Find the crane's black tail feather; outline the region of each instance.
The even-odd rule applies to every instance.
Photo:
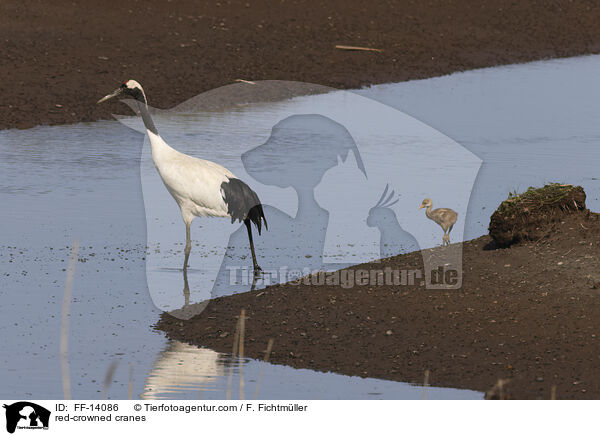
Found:
[[[267,222],[264,213],[262,205],[258,196],[249,186],[239,179],[232,178],[221,184],[221,191],[222,197],[227,205],[228,210],[232,223],[237,220],[241,222],[249,220],[256,225],[259,235],[261,234],[263,221],[266,229],[268,230]]]
[[[262,226],[263,221],[264,223],[265,229],[268,230],[268,225],[264,213],[263,209],[262,204],[258,204],[250,209],[248,213],[247,219],[256,225],[259,235],[261,234]]]

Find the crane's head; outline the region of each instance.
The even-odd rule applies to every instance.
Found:
[[[111,93],[102,98],[97,102],[98,104],[113,98],[121,96],[127,97],[131,97],[147,105],[146,97],[143,89],[137,81],[133,80],[129,80],[124,82],[121,86]]]
[[[431,199],[427,198],[425,199],[424,199],[419,209],[426,208],[432,206],[432,202]]]

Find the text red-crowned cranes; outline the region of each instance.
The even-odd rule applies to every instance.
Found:
[[[423,201],[419,209],[426,207],[426,216],[430,219],[434,221],[441,226],[444,232],[443,241],[443,245],[450,245],[450,240],[449,235],[457,219],[457,213],[451,209],[445,208],[440,208],[432,210],[432,203],[431,199],[427,198],[423,200]]]
[[[235,220],[243,221],[247,229],[255,275],[261,271],[256,259],[252,235],[251,222],[255,224],[260,235],[263,221],[266,228],[267,224],[262,206],[256,193],[246,184],[225,168],[213,162],[192,157],[179,152],[168,145],[159,135],[148,110],[148,103],[142,87],[136,80],[128,80],[117,89],[97,102],[100,103],[115,97],[131,97],[136,100],[150,141],[153,161],[158,172],[167,189],[179,206],[186,229],[186,239],[184,269],[186,271],[191,247],[191,223],[195,216],[230,217],[233,224]]]

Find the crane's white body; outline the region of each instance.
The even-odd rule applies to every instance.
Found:
[[[186,238],[184,272],[186,271],[191,247],[191,224],[195,216],[229,217],[233,220],[243,221],[247,229],[255,275],[261,270],[256,260],[250,223],[254,222],[260,235],[262,222],[266,226],[266,219],[257,194],[246,184],[237,178],[227,169],[213,162],[188,156],[172,148],[160,137],[149,112],[146,96],[140,84],[134,80],[128,80],[110,94],[100,99],[98,103],[123,95],[131,96],[136,100],[150,141],[153,162],[165,186],[180,208],[186,227]]]
[[[180,207],[184,222],[189,225],[195,216],[229,217],[228,209],[221,191],[221,184],[236,176],[233,173],[222,166],[210,161],[199,159],[182,153],[169,146],[161,137],[148,130],[153,162],[165,186]]]

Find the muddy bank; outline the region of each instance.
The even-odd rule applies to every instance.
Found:
[[[254,358],[262,359],[269,338],[275,339],[270,361],[295,367],[418,383],[422,383],[425,371],[430,370],[430,383],[434,385],[487,391],[500,379],[509,379],[506,389],[508,397],[523,399],[550,398],[554,385],[558,399],[600,399],[600,393],[600,276],[598,267],[600,232],[600,217],[586,210],[574,210],[547,224],[545,235],[536,241],[521,241],[505,249],[490,249],[492,239],[488,236],[464,243],[462,290],[449,291],[427,290],[418,283],[404,286],[355,286],[347,289],[333,285],[314,286],[289,284],[213,300],[202,314],[185,322],[163,313],[157,327],[171,338],[230,353],[237,319],[242,309],[246,310],[245,353]],[[411,253],[350,269],[421,269],[421,253]]]
[[[371,84],[429,77],[468,69],[547,58],[600,52],[600,6],[583,0],[549,2],[500,0],[482,3],[464,0],[451,1],[367,3],[355,0],[269,2],[264,0],[206,2],[178,1],[119,2],[110,0],[101,3],[88,0],[50,2],[9,0],[0,3],[0,95],[0,128],[26,128],[41,124],[60,124],[111,118],[111,112],[128,113],[122,105],[96,106],[95,101],[126,78],[141,80],[155,107],[169,108],[201,92],[242,79],[255,80],[274,79],[302,81],[343,88],[353,88]],[[343,51],[334,48],[338,44],[379,48],[382,52]]]

